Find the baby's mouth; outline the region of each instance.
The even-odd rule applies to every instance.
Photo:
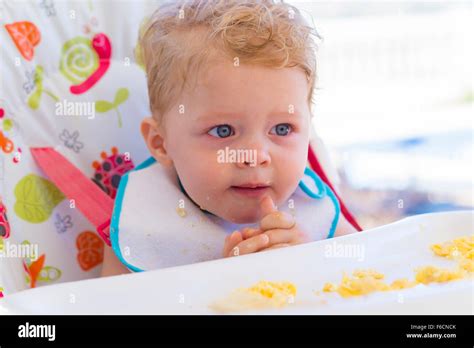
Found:
[[[244,184],[236,185],[230,187],[231,191],[236,193],[241,196],[250,197],[260,197],[266,193],[267,193],[270,188],[270,185],[262,183],[246,183]]]

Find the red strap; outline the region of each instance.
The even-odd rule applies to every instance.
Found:
[[[362,231],[362,229],[357,222],[353,216],[347,208],[342,200],[334,189],[318,160],[311,146],[309,146],[308,157],[309,162],[312,168],[321,178],[331,189],[335,194],[340,204],[341,211],[348,222],[352,224],[358,231]]]
[[[63,156],[54,149],[49,147],[43,148],[30,148],[32,155],[41,169],[45,172],[48,177],[63,193],[69,199],[73,199],[76,206],[81,212],[95,227],[106,243],[110,246],[109,229],[110,220],[113,210],[114,200],[110,197]]]

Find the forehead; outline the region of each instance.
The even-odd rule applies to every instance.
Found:
[[[241,64],[235,67],[233,60],[219,61],[202,70],[193,89],[188,92],[188,97],[192,99],[192,103],[201,109],[215,108],[219,109],[231,108],[235,111],[243,112],[247,109],[255,111],[259,109],[271,109],[286,110],[290,104],[299,109],[306,107],[309,88],[305,73],[300,68],[273,68],[256,65]]]

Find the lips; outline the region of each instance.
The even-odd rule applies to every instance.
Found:
[[[234,186],[231,187],[244,188],[256,188],[269,187],[269,185],[268,184],[260,183],[245,183],[247,184],[243,184]]]
[[[239,195],[249,197],[257,197],[261,196],[267,192],[270,188],[271,187],[267,184],[261,183],[246,183],[238,185],[234,186],[231,186],[231,190]]]

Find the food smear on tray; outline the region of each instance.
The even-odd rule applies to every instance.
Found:
[[[431,250],[438,256],[444,257],[456,261],[458,266],[454,269],[447,269],[434,266],[426,266],[415,269],[415,279],[411,280],[404,278],[395,280],[391,284],[387,284],[384,280],[384,275],[373,270],[357,270],[353,272],[352,276],[344,275],[340,284],[326,283],[321,291],[326,292],[336,292],[343,297],[360,296],[379,291],[388,291],[399,290],[413,287],[419,284],[442,283],[463,279],[470,276],[474,271],[474,236],[465,236],[440,244],[435,244],[431,246]]]
[[[295,284],[288,282],[275,282],[263,280],[248,288],[243,288],[235,290],[226,298],[215,302],[209,306],[210,308],[220,313],[233,312],[248,310],[270,308],[282,308],[294,302],[297,290]]]
[[[339,285],[332,283],[326,283],[323,288],[323,292],[336,292],[343,297],[347,297],[367,295],[367,294],[378,291],[385,291],[398,290],[412,287],[416,285],[416,283],[405,278],[396,280],[390,284],[387,284],[384,280],[384,275],[373,270],[355,270],[351,276],[344,274],[342,281]]]
[[[327,282],[321,290],[325,293],[338,293],[342,298],[347,298],[367,295],[376,292],[394,291],[411,288],[421,284],[442,283],[459,280],[474,275],[474,235],[459,238],[439,244],[432,245],[431,249],[435,255],[455,261],[457,266],[453,269],[441,268],[429,265],[416,268],[414,279],[403,278],[397,279],[389,283],[385,281],[385,275],[373,269],[356,270],[350,275],[344,274],[340,284]],[[250,287],[237,289],[225,298],[214,302],[209,307],[216,312],[227,313],[259,309],[283,308],[290,304],[294,303],[297,289],[295,284],[287,281],[277,282],[263,280]],[[314,292],[319,295],[321,291]]]

